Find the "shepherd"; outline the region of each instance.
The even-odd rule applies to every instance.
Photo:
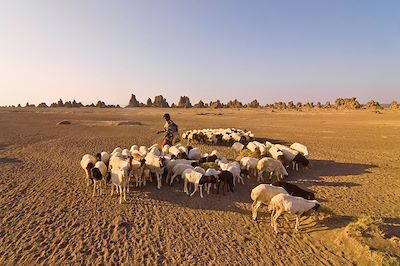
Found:
[[[174,145],[180,141],[180,139],[178,129],[178,125],[177,125],[172,121],[169,113],[165,113],[163,116],[163,117],[166,121],[165,125],[164,126],[164,130],[156,132],[158,133],[156,134],[165,133],[165,135],[162,141],[162,146],[169,145],[171,146]]]

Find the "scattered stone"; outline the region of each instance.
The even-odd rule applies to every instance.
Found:
[[[117,122],[116,126],[117,124],[117,126],[132,125],[143,125],[141,122],[137,121],[119,121],[121,122]]]
[[[56,125],[67,125],[71,124],[71,122],[67,120],[61,120],[63,121],[59,121]]]

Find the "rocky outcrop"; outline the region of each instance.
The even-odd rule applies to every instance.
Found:
[[[105,103],[105,102],[99,100],[96,105],[97,108],[106,108],[107,107]]]
[[[190,101],[189,97],[185,96],[181,96],[179,101],[177,107],[182,108],[191,108],[192,106],[191,102]]]
[[[153,105],[151,98],[148,98],[147,102],[146,103],[146,107],[152,107]]]
[[[396,101],[392,101],[391,106],[390,104],[390,109],[394,110],[398,110],[400,108],[398,103]]]
[[[287,105],[287,108],[290,109],[296,109],[296,106],[293,101],[289,101]]]
[[[247,105],[247,107],[252,108],[259,108],[260,106],[259,102],[255,99],[256,100],[254,100]]]
[[[35,105],[33,104],[29,104],[29,102],[27,102],[25,106],[26,107],[35,107]]]
[[[236,99],[235,100],[231,101],[233,100],[229,101],[226,105],[226,108],[242,108],[243,106],[243,104],[239,101]]]
[[[383,108],[379,103],[379,102],[372,100],[370,100],[370,101],[366,103],[363,107],[365,109],[383,109]]]
[[[135,107],[139,107],[140,105],[139,101],[137,101],[136,96],[133,94],[131,94],[131,97],[127,106],[125,107],[130,108]]]
[[[168,108],[169,108],[169,105],[165,98],[161,95],[157,95],[159,96],[156,96],[153,103],[153,107]]]
[[[216,100],[218,101],[210,102],[209,107],[212,108],[216,109],[218,108],[222,108],[225,106],[219,101],[221,100]]]
[[[287,107],[286,103],[284,102],[283,102],[279,101],[281,102],[276,102],[273,104],[273,108],[276,109],[286,109]]]
[[[205,105],[203,101],[201,100],[196,104],[193,106],[196,108],[205,108]]]
[[[41,103],[36,107],[41,108],[46,108],[49,106],[45,103],[43,102]]]
[[[337,109],[359,109],[361,106],[357,100],[356,101],[356,97],[352,97],[354,98],[339,98],[335,100],[335,105]]]
[[[330,101],[327,101],[324,106],[324,108],[329,109],[332,107]]]

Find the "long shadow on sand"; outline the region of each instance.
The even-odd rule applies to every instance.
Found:
[[[362,175],[366,173],[370,173],[370,169],[378,167],[377,165],[357,163],[348,163],[336,162],[332,160],[311,160],[312,168],[308,169],[301,169],[298,171],[293,171],[289,170],[289,176],[287,180],[296,182],[300,183],[306,187],[313,185],[314,186],[330,186],[335,187],[342,186],[349,187],[360,186],[359,183],[352,182],[332,181],[328,182],[322,177],[331,176],[329,177],[344,176],[353,176]]]
[[[4,158],[0,158],[0,163],[22,163],[22,161],[20,159],[7,157],[2,157]]]
[[[251,214],[250,207],[252,201],[250,197],[251,190],[259,184],[255,178],[244,178],[245,184],[237,184],[234,189],[234,193],[228,192],[223,195],[221,189],[219,194],[212,188],[210,195],[205,194],[202,200],[198,192],[192,197],[186,195],[183,191],[183,181],[176,182],[171,186],[163,184],[163,186],[159,191],[152,183],[142,190],[152,199],[162,202],[176,205],[187,208],[202,210],[227,211],[236,212],[248,216],[250,219]],[[323,179],[324,176],[337,176],[360,175],[369,173],[369,169],[376,167],[376,165],[353,163],[342,163],[329,160],[312,160],[313,167],[310,169],[302,169],[297,172],[290,171],[287,181],[297,183],[302,187],[306,188],[310,186],[344,186],[348,187],[355,186],[360,186],[360,184],[352,182],[328,182]],[[322,230],[336,228],[345,226],[350,221],[351,217],[342,217],[329,218],[316,228],[311,230]],[[265,210],[261,210],[260,214],[263,219],[268,219],[268,214],[264,213]],[[394,231],[392,226],[388,231]],[[266,183],[270,183],[268,179]]]

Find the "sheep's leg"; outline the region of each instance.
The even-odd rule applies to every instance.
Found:
[[[94,182],[93,189],[92,197],[96,196],[95,195],[96,187],[96,182]]]
[[[259,171],[258,173],[258,177],[257,181],[260,183],[262,181],[263,177],[262,178],[263,172],[264,171]]]
[[[177,175],[177,173],[174,173],[170,179],[170,184],[171,186],[174,180]]]
[[[111,196],[113,196],[114,186],[112,182],[111,185]]]
[[[188,195],[189,194],[187,186],[187,180],[185,177],[184,182],[184,193],[186,193]]]
[[[280,209],[278,209],[275,214],[273,218],[274,228],[275,233],[278,233],[277,228],[277,220],[281,214],[282,212],[282,210]]]
[[[210,182],[207,186],[207,193],[209,196],[210,192],[211,184]]]
[[[221,181],[219,181],[217,187],[217,194],[219,194],[219,190]]]
[[[239,178],[241,181],[243,185],[244,183],[244,182],[243,178],[239,173]],[[238,183],[239,183],[239,182],[238,181]]]
[[[296,171],[300,170],[299,169],[299,165],[300,164],[296,163]]]
[[[196,193],[199,187],[200,186],[196,183],[195,185],[194,183],[194,190],[190,195],[191,198],[195,193],[195,191]],[[201,195],[201,190],[200,193]]]
[[[203,185],[199,185],[200,195],[201,198],[203,198],[203,192],[202,194],[203,188],[202,190]]]
[[[257,211],[259,207],[260,207],[262,203],[261,201],[257,201],[253,208],[252,213],[253,211],[252,216],[253,220],[255,220],[256,222],[257,218]]]
[[[120,195],[119,199],[119,203],[122,204],[122,193],[118,194]]]
[[[158,173],[156,173],[157,181],[157,188],[160,189],[161,187],[161,175]]]
[[[123,187],[122,189],[123,191],[123,195],[124,201],[128,201],[126,199],[126,195],[127,189]]]
[[[299,222],[301,215],[296,215],[296,219],[295,230],[298,231],[299,223]]]

